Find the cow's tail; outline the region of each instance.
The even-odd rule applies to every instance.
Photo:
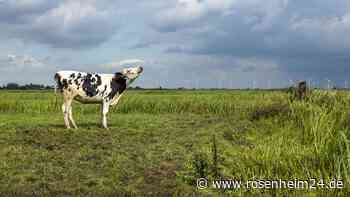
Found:
[[[55,82],[54,89],[55,94],[57,94],[57,90],[60,89],[61,89],[61,84],[60,86],[61,82],[61,77],[57,72],[54,77]]]
[[[59,73],[57,73],[54,75],[54,79],[55,83],[54,85],[55,101],[55,105],[54,103],[55,108],[58,108],[59,107],[58,98],[57,90],[60,89],[61,91],[61,75],[60,77]]]

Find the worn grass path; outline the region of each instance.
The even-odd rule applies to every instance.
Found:
[[[80,123],[80,129],[65,130],[63,127],[61,114],[0,114],[1,127],[0,140],[0,193],[17,192],[29,195],[33,192],[42,191],[42,194],[110,194],[157,194],[162,195],[171,194],[178,190],[189,194],[196,191],[193,187],[181,182],[176,176],[176,172],[181,169],[191,153],[206,141],[209,135],[220,126],[224,127],[225,122],[219,119],[203,118],[197,115],[175,115],[169,114],[155,115],[135,114],[112,114],[110,120],[110,130],[99,129],[99,115],[76,116],[76,121]]]

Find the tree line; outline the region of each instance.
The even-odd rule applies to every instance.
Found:
[[[0,86],[0,89],[7,90],[47,90],[54,89],[55,87],[51,85],[35,84],[31,83],[29,84],[21,85],[17,83],[7,83],[7,84]],[[130,89],[140,90],[145,88],[143,88],[138,86],[134,87],[130,87]]]
[[[13,90],[39,90],[52,89],[55,87],[53,86],[46,85],[40,84],[33,84],[33,83],[22,85],[15,83],[7,83],[6,85],[0,86],[0,89]]]

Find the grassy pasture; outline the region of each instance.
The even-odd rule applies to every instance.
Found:
[[[73,114],[80,129],[64,130],[63,117],[61,110],[61,97],[46,91],[0,91],[0,196],[202,196],[247,196],[274,196],[299,195],[316,196],[322,194],[347,195],[350,190],[347,186],[350,176],[350,149],[349,145],[350,129],[350,96],[349,92],[323,91],[314,91],[309,101],[290,101],[286,93],[275,91],[239,91],[219,90],[215,91],[128,91],[118,106],[112,108],[109,114],[109,130],[100,129],[100,106],[73,103]],[[319,187],[315,189],[254,189],[218,190],[211,188],[200,190],[196,189],[196,178],[205,177],[209,179],[227,178],[243,180],[296,180],[306,180],[314,178],[328,182],[335,178],[343,180],[345,185],[344,189],[327,189]]]

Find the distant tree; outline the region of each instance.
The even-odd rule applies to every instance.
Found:
[[[51,86],[48,85],[44,88],[48,90],[51,89],[55,89],[53,88],[55,87]]]
[[[19,89],[19,85],[16,83],[9,83],[6,85],[6,89],[15,90],[15,89]]]

